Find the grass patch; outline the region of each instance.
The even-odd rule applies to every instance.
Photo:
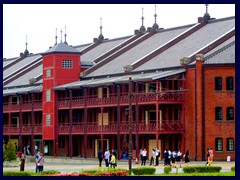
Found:
[[[226,172],[210,173],[193,173],[189,174],[191,173],[185,174],[187,173],[182,173],[174,174],[176,173],[164,174],[156,174],[152,176],[235,176],[235,172],[234,171],[232,172]]]

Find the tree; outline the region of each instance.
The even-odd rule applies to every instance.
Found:
[[[4,147],[4,154],[3,152],[4,157],[4,161],[9,161],[16,160],[17,157],[15,151],[16,150],[14,144],[12,140],[11,139],[7,142],[9,143]]]

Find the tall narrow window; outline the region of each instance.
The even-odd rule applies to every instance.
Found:
[[[234,139],[232,138],[228,138],[227,141],[227,151],[234,151]]]
[[[234,120],[234,108],[232,107],[227,107],[227,120]]]
[[[51,71],[52,70],[48,69],[46,71],[46,77],[51,77]]]
[[[48,101],[46,102],[51,101],[51,91],[50,90],[46,90],[46,101]]]
[[[226,80],[226,90],[233,90],[234,88],[234,86],[233,83],[234,85],[233,81],[233,77],[227,77]]]
[[[218,120],[222,120],[222,107],[216,107],[215,110],[215,119]]]
[[[48,114],[46,116],[46,126],[50,126],[51,122],[51,116],[52,115]]]
[[[216,138],[216,151],[222,151],[223,149],[223,139],[221,138]]]
[[[215,90],[222,90],[222,78],[220,77],[216,77],[215,80]]]

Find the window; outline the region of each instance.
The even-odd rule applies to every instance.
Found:
[[[51,77],[51,71],[52,70],[48,69],[46,71],[46,77]]]
[[[65,68],[72,68],[72,60],[63,60],[62,63],[62,67]]]
[[[222,120],[222,107],[216,107],[215,110],[215,119],[218,120]]]
[[[232,138],[228,138],[227,141],[227,151],[234,151],[234,139]]]
[[[216,77],[215,80],[215,90],[222,90],[222,78],[220,77]]]
[[[216,151],[222,151],[223,149],[223,139],[221,138],[216,138]]]
[[[234,120],[234,108],[232,107],[227,107],[227,120]]]
[[[46,90],[46,101],[48,101],[46,102],[51,101],[51,91],[50,90]]]
[[[226,90],[233,90],[233,77],[227,77],[226,80]]]
[[[48,114],[46,116],[46,126],[50,126],[51,122],[51,116],[52,115]]]

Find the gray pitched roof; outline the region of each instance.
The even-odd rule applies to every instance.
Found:
[[[180,59],[184,57],[188,57],[194,54],[200,50],[203,47],[207,45],[230,30],[235,27],[235,19],[233,18],[231,19],[227,19],[210,23],[205,26],[187,37],[178,43],[156,56],[146,63],[135,69],[134,71],[143,71],[152,69],[163,68],[167,68],[176,66],[180,66]]]
[[[115,59],[104,65],[88,75],[86,76],[89,77],[94,76],[98,76],[104,74],[108,74],[123,73],[124,71],[124,66],[132,64],[140,58],[151,52],[160,46],[164,44],[170,40],[171,39],[190,28],[192,26],[185,26],[183,27],[177,28],[169,30],[160,31],[160,32],[155,34],[146,40],[137,45],[128,51],[115,58]]]
[[[40,92],[42,91],[42,87],[41,85],[39,86],[33,86],[18,88],[4,89],[3,91],[3,95],[5,96],[9,95],[13,95],[17,93],[21,94],[20,93],[36,92]]]
[[[64,43],[58,43],[60,44],[56,44],[56,45],[45,52],[42,54],[57,53],[71,53],[80,54],[80,52],[75,49],[72,47],[71,47]]]

